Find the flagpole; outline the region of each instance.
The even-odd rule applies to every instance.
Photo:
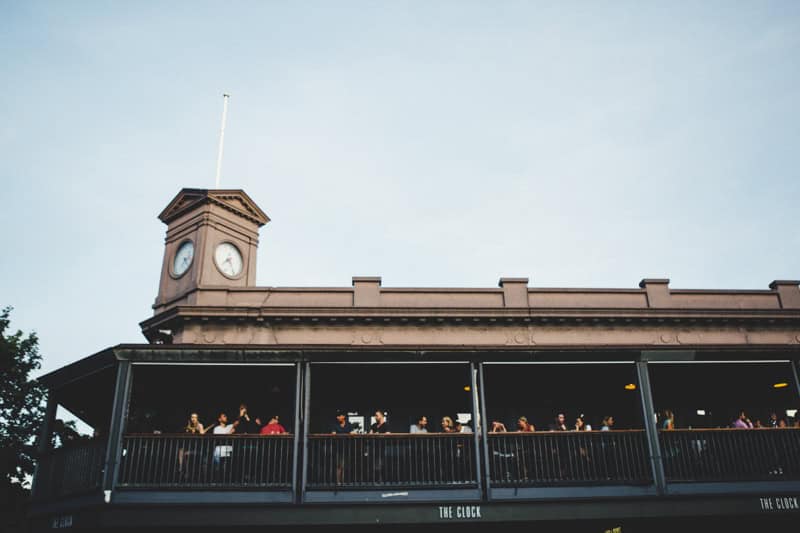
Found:
[[[223,109],[219,141],[219,145],[217,163],[216,167],[215,188],[220,189],[220,178],[224,144],[224,136],[228,105],[230,95],[226,93],[223,96]]]

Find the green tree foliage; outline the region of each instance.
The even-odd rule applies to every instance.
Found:
[[[45,391],[41,384],[32,380],[31,373],[40,368],[41,358],[38,349],[38,338],[34,332],[26,336],[20,331],[9,333],[11,307],[7,307],[0,311],[0,453],[4,490],[15,493],[28,488],[34,468],[35,452],[35,440],[43,419],[44,412],[43,403]]]

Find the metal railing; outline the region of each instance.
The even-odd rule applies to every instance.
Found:
[[[35,500],[46,500],[100,490],[106,450],[106,442],[102,439],[84,439],[67,443],[65,446],[51,450],[38,458],[36,477],[34,481],[33,496]]]
[[[259,435],[131,435],[123,437],[118,486],[132,488],[233,488],[290,489],[292,484],[293,450],[293,435]]]
[[[617,431],[549,432],[521,433],[492,433],[488,435],[489,460],[492,486],[503,487],[529,486],[624,484],[652,484],[652,474],[645,433],[642,429]]]
[[[332,435],[310,435],[308,445],[307,489],[324,489],[388,487],[408,488],[419,487],[429,488],[442,487],[477,487],[474,438],[472,434],[418,434]]]
[[[800,430],[792,428],[771,429],[721,429],[663,430],[658,432],[667,482],[773,481],[782,480],[800,480]]]

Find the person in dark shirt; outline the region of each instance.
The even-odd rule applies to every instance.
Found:
[[[550,424],[548,429],[551,431],[567,431],[568,429],[566,425],[566,418],[564,413],[558,413],[555,418],[554,423]]]
[[[376,421],[370,427],[370,433],[390,433],[388,426],[386,422],[385,416],[382,410],[377,410],[374,415]]]
[[[260,430],[260,425],[256,419],[250,417],[246,404],[242,403],[239,407],[239,416],[237,420],[238,424],[237,433],[242,434],[259,434]]]
[[[371,449],[370,453],[372,453],[374,458],[374,469],[375,481],[382,484],[386,479],[386,462],[385,460],[387,453],[391,453],[391,443],[384,439],[378,439],[370,441]],[[369,434],[386,434],[390,433],[383,410],[376,410],[374,414],[375,422],[370,427]]]
[[[338,439],[333,443],[336,457],[336,476],[337,484],[342,485],[345,480],[345,470],[346,466],[345,461],[347,449],[349,439]],[[331,427],[331,433],[334,435],[347,435],[355,432],[354,427],[347,420],[346,412],[343,410],[337,410],[336,415],[336,420]]]
[[[336,421],[331,427],[331,434],[347,434],[354,433],[355,431],[354,427],[347,421],[346,412],[342,410],[338,410],[336,413]]]

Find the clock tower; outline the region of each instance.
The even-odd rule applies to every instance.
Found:
[[[209,288],[255,287],[256,282],[256,260],[259,228],[269,222],[269,218],[243,190],[233,190],[182,189],[178,194],[160,214],[159,219],[167,225],[165,248],[158,295],[153,307],[156,315],[173,306],[196,304],[196,288]]]

